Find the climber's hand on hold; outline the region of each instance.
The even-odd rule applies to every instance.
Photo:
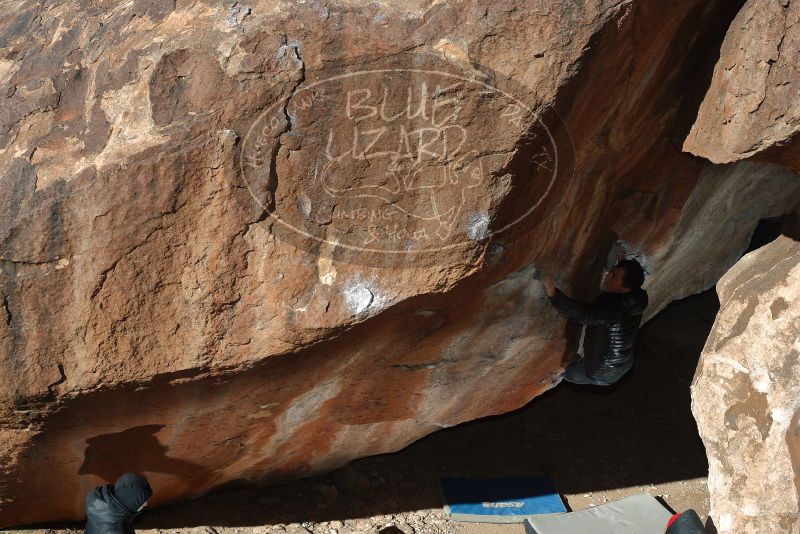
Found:
[[[543,286],[548,297],[552,297],[555,296],[555,291],[556,289],[555,282],[550,275],[543,275],[539,279]]]

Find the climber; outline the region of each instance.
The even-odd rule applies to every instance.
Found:
[[[602,292],[593,303],[587,304],[572,300],[556,287],[553,278],[547,275],[540,278],[550,303],[568,320],[585,325],[577,358],[568,365],[563,375],[564,380],[577,384],[609,385],[614,383],[632,368],[635,343],[643,312],[648,302],[647,292],[640,287],[644,281],[644,271],[636,259],[619,260],[604,277],[601,286]]]
[[[134,534],[132,521],[142,510],[153,493],[147,480],[141,476],[134,473],[126,473],[119,477],[114,484],[108,484],[94,488],[85,498],[85,510],[87,518],[85,530],[85,534]]]

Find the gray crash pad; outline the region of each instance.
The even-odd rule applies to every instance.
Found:
[[[644,493],[631,496],[620,500],[574,512],[555,515],[527,518],[524,523],[527,534],[664,534],[667,523],[672,515],[654,496]]]

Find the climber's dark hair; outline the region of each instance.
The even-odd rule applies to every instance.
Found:
[[[617,262],[616,267],[622,267],[625,271],[623,278],[623,283],[627,288],[632,290],[640,288],[644,282],[645,277],[643,267],[634,259],[627,259]]]

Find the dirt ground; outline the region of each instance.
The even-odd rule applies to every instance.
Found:
[[[522,525],[490,525],[447,521],[438,491],[438,479],[449,476],[498,477],[549,474],[570,510],[578,510],[644,491],[660,498],[676,512],[692,507],[705,519],[709,507],[706,483],[707,461],[690,410],[689,386],[702,348],[719,305],[713,289],[672,304],[642,328],[634,370],[618,384],[605,388],[562,384],[514,413],[483,419],[438,432],[397,453],[361,459],[340,470],[325,475],[268,488],[229,486],[200,498],[147,511],[136,521],[136,529],[151,533],[244,534],[292,533],[341,534],[374,532],[486,534],[524,533]],[[65,525],[42,530],[64,533],[83,525]]]

